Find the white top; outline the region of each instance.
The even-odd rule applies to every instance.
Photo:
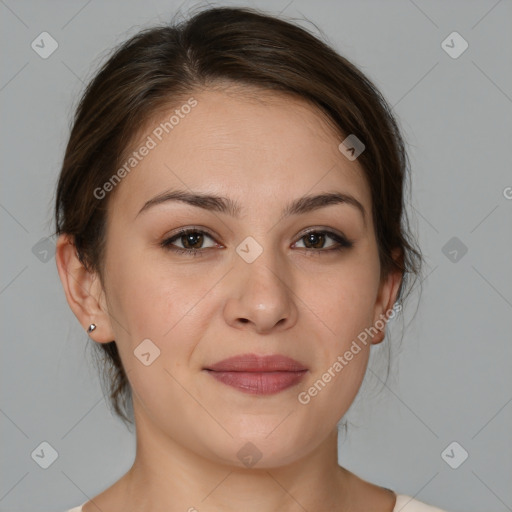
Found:
[[[406,495],[401,494],[397,494],[396,503],[393,512],[447,512],[441,509],[424,503],[417,500]],[[65,512],[82,512],[82,507],[85,503],[80,506],[70,509]]]

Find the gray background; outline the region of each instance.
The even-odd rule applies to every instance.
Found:
[[[414,307],[405,309],[407,327],[400,350],[394,352],[392,376],[379,393],[366,383],[348,416],[351,420],[348,435],[340,437],[340,463],[366,479],[452,511],[512,511],[512,345],[511,341],[512,295],[512,198],[512,65],[512,1],[328,1],[282,0],[229,3],[221,5],[247,5],[314,22],[338,51],[349,58],[373,80],[393,107],[408,141],[413,173],[413,197],[409,208],[427,263],[418,313],[412,318]],[[81,504],[118,480],[130,468],[135,452],[134,437],[108,410],[86,348],[87,338],[65,301],[52,252],[52,239],[38,243],[49,235],[54,188],[68,135],[71,116],[81,90],[110,48],[146,26],[169,20],[181,4],[182,13],[201,3],[165,1],[26,1],[0,0],[2,65],[0,81],[2,181],[0,215],[2,226],[2,272],[0,282],[2,334],[0,425],[2,429],[0,511],[57,511]],[[60,46],[48,59],[42,59],[30,46],[42,31],[48,31]],[[42,469],[30,455],[45,440],[58,452],[58,459],[47,469]],[[470,46],[455,60],[440,45],[452,31],[458,31]],[[455,470],[446,463],[440,453],[455,440],[470,456]],[[468,252],[455,260],[444,247],[455,236]],[[391,341],[396,347],[399,341],[399,320],[390,326]],[[384,352],[378,347],[369,364],[376,372]],[[452,463],[461,459],[460,447],[450,452]],[[317,33],[312,24],[299,23]]]

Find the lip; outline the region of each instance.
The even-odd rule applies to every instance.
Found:
[[[283,355],[274,355],[260,356],[256,354],[242,354],[218,362],[202,369],[217,380],[248,394],[268,395],[280,392],[299,383],[309,369],[296,360]]]
[[[243,354],[231,357],[204,368],[204,369],[222,372],[256,372],[303,371],[309,369],[299,362],[289,357],[280,354],[272,355],[259,355],[250,353],[248,354]]]

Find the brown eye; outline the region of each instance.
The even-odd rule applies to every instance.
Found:
[[[313,252],[324,252],[347,249],[353,246],[353,243],[344,237],[333,232],[316,230],[317,231],[311,231],[301,237],[295,245],[301,241],[304,245],[304,249],[309,249]],[[330,239],[334,241],[334,243],[332,243],[325,248],[326,239]]]
[[[307,248],[322,248],[325,242],[325,233],[313,232],[309,233],[303,237],[302,237],[305,242],[306,249]]]
[[[193,255],[193,256],[202,254],[204,250],[215,246],[216,243],[212,236],[202,230],[194,229],[184,229],[175,235],[162,241],[160,245],[167,250],[173,251],[182,254]],[[210,246],[202,247],[205,242],[205,237],[213,242]]]
[[[193,233],[184,234],[180,236],[180,240],[184,248],[189,249],[200,249],[203,242],[204,237],[202,233],[198,232],[191,232]]]

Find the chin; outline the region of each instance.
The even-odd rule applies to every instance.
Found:
[[[272,429],[267,429],[265,433],[249,435],[245,432],[243,436],[233,435],[233,438],[226,439],[222,446],[211,447],[215,459],[225,465],[254,471],[282,467],[293,463],[306,455],[321,442],[320,438],[315,442],[310,439],[301,439],[290,436],[289,429],[284,428],[278,436],[276,425],[272,426],[276,431],[268,436]]]

